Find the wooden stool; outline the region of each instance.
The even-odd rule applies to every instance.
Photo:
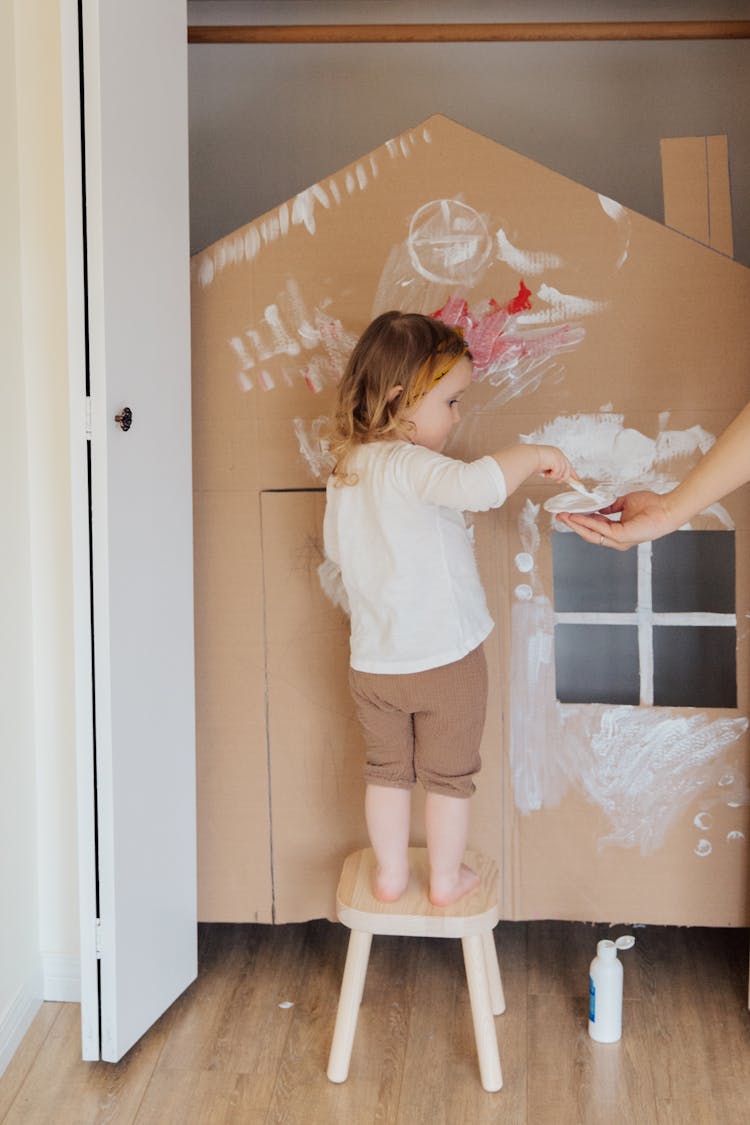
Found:
[[[461,939],[469,992],[482,1086],[489,1092],[502,1088],[502,1077],[493,1016],[505,1011],[505,1002],[492,930],[499,918],[496,864],[479,853],[467,852],[466,863],[480,875],[480,885],[453,906],[436,908],[429,901],[427,894],[429,873],[426,848],[409,848],[411,877],[406,891],[396,903],[382,903],[372,895],[371,876],[376,861],[370,848],[349,855],[344,863],[337,891],[337,916],[351,931],[327,1073],[331,1082],[344,1082],[347,1078],[373,934]]]

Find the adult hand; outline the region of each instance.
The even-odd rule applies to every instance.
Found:
[[[637,491],[617,498],[612,504],[596,513],[588,514],[560,513],[557,518],[582,538],[591,543],[624,551],[636,544],[658,538],[675,530],[675,524],[667,503],[666,497],[649,491]],[[611,520],[606,517],[621,512],[620,521]]]

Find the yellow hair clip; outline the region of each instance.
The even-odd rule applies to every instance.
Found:
[[[463,358],[469,350],[468,346],[463,340],[463,333],[461,328],[455,328],[455,333],[462,339],[462,347],[459,352],[448,357],[431,371],[432,363],[450,346],[455,346],[453,340],[446,340],[440,343],[433,354],[422,366],[415,377],[407,399],[409,404],[422,397],[431,390],[446,376],[459,360]]]

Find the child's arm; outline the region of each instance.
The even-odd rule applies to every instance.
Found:
[[[566,456],[557,447],[529,444],[520,444],[508,448],[492,455],[498,464],[505,479],[508,497],[525,481],[534,474],[540,474],[552,480],[559,481],[577,477]]]
[[[558,481],[576,475],[564,454],[552,446],[518,445],[467,463],[420,446],[403,442],[398,445],[390,460],[395,482],[409,495],[415,495],[425,502],[440,505],[460,511],[483,511],[500,506],[511,493],[528,477],[538,472]]]

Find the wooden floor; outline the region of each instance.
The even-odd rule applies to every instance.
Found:
[[[746,931],[651,927],[636,929],[636,948],[625,954],[624,1035],[618,1045],[593,1044],[586,1032],[588,969],[597,938],[625,933],[623,928],[556,922],[500,923],[495,931],[508,1008],[496,1021],[504,1079],[504,1090],[490,1095],[480,1087],[459,941],[392,937],[375,937],[348,1083],[337,1087],[328,1082],[325,1072],[348,934],[343,927],[322,921],[290,926],[200,926],[200,978],[118,1065],[80,1062],[78,1005],[45,1003],[0,1083],[0,1121],[9,1125],[130,1125],[212,1125],[220,1123],[307,1125],[444,1125],[581,1125],[648,1125],[652,1123],[736,1125],[750,1121],[750,1022],[747,1009],[748,936]]]

